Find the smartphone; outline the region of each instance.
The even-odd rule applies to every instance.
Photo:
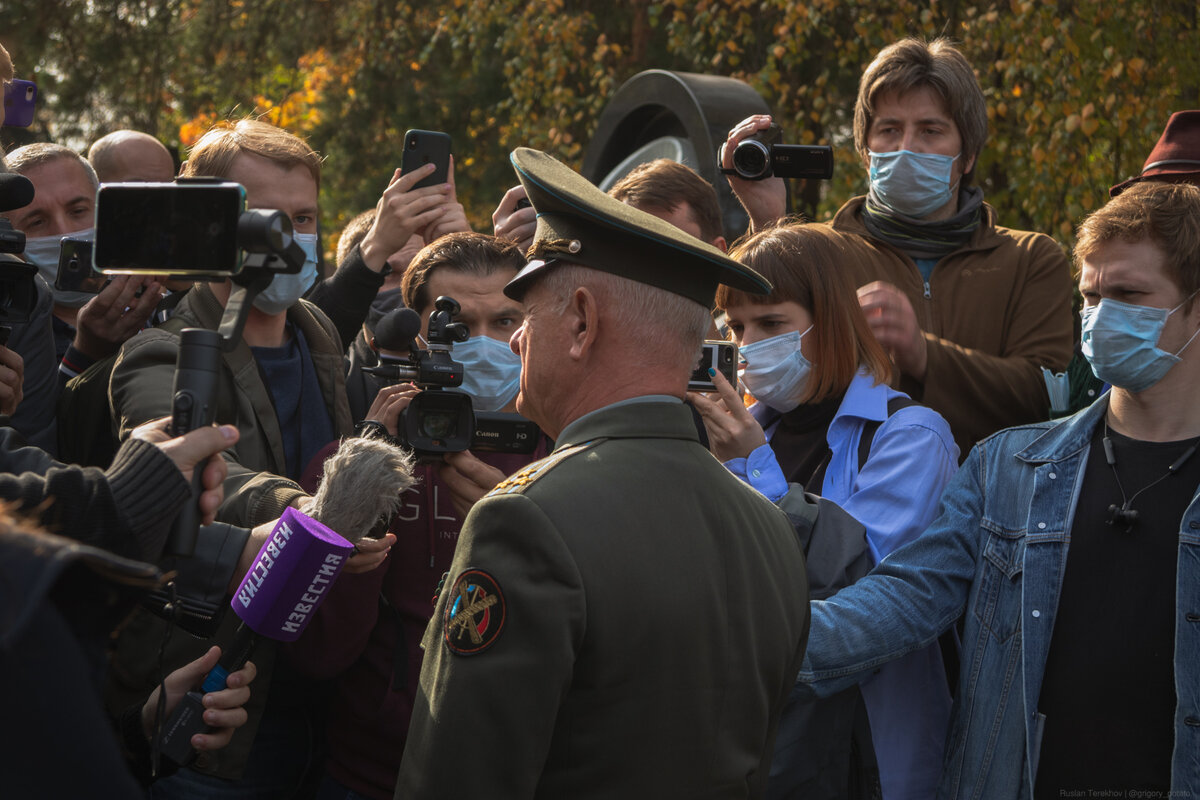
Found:
[[[409,130],[405,133],[401,167],[402,173],[406,174],[428,163],[432,163],[436,166],[433,173],[415,184],[414,189],[446,183],[448,179],[449,161],[451,153],[451,139],[448,134],[441,132],[418,130]]]
[[[5,87],[4,96],[4,125],[18,127],[29,127],[33,121],[37,95],[37,85],[31,81],[15,79]]]
[[[108,281],[109,277],[95,270],[92,263],[93,243],[88,240],[67,237],[61,240],[57,274],[55,281],[55,288],[63,291],[80,292],[95,294],[99,293]]]
[[[737,383],[737,348],[734,343],[722,340],[706,340],[703,345],[701,356],[688,383],[688,391],[715,392],[716,388],[708,372],[710,368],[719,371],[736,389]]]
[[[95,269],[108,274],[232,275],[240,271],[242,255],[238,238],[239,219],[245,207],[245,189],[238,183],[213,181],[180,183],[122,183],[102,185],[97,193],[94,256]]]

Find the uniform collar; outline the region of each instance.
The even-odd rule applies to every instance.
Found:
[[[658,396],[643,396],[612,404],[584,415],[568,424],[556,440],[556,450],[598,438],[669,438],[698,440],[698,435],[689,406],[674,397]]]

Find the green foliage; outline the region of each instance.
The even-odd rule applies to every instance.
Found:
[[[1078,219],[1104,201],[1108,186],[1138,172],[1171,111],[1200,106],[1200,41],[1195,0],[1042,2],[941,0],[632,0],[619,4],[587,0],[443,0],[352,0],[291,3],[275,0],[7,0],[5,45],[12,51],[19,75],[37,80],[44,96],[35,128],[27,133],[5,129],[4,144],[51,138],[81,146],[110,129],[132,126],[186,147],[215,119],[254,113],[304,135],[327,157],[322,187],[325,228],[334,231],[357,212],[373,205],[399,162],[399,143],[406,128],[444,129],[454,137],[458,191],[476,228],[489,231],[491,209],[514,180],[506,154],[517,145],[540,147],[578,166],[606,100],[627,79],[643,69],[662,68],[734,76],[763,94],[792,141],[834,145],[838,168],[832,182],[803,186],[799,207],[819,220],[865,188],[865,171],[853,146],[851,127],[858,76],[880,48],[904,36],[952,36],[973,64],[989,104],[991,136],[975,172],[1004,224],[1048,232],[1069,246]]]

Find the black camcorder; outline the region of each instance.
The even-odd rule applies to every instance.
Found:
[[[393,383],[410,382],[422,390],[401,414],[397,430],[399,443],[411,449],[420,457],[438,457],[445,453],[462,451],[469,448],[474,431],[475,417],[470,397],[463,393],[444,390],[462,385],[463,366],[451,357],[453,343],[465,341],[470,334],[464,324],[453,322],[453,318],[460,310],[459,304],[451,298],[442,296],[436,299],[434,310],[430,313],[426,349],[419,346],[420,321],[415,311],[406,308],[396,310],[380,321],[376,329],[376,341],[381,349],[395,351],[408,350],[408,357],[381,356],[379,365],[365,370]]]
[[[744,139],[735,147],[732,155],[733,169],[722,169],[723,174],[733,174],[746,180],[762,180],[772,177],[826,180],[833,176],[833,148],[826,146],[781,144],[782,129],[775,123],[765,130]]]
[[[430,315],[425,349],[419,346],[420,319],[416,312],[407,308],[396,309],[380,320],[375,330],[375,343],[381,351],[408,352],[407,358],[380,354],[380,365],[363,370],[393,383],[410,382],[422,390],[402,413],[397,428],[398,443],[411,449],[421,458],[438,458],[446,453],[472,450],[529,454],[536,449],[540,433],[536,424],[514,413],[474,413],[470,395],[454,389],[462,384],[464,366],[451,358],[453,343],[467,340],[469,334],[465,325],[452,321],[461,308],[451,297],[440,296]]]

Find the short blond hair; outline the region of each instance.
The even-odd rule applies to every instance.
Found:
[[[260,120],[247,118],[237,121],[221,121],[205,133],[193,147],[180,175],[184,177],[210,177],[227,178],[237,157],[244,153],[260,156],[290,169],[296,166],[304,166],[311,174],[319,189],[321,157],[301,138],[280,128]]]

